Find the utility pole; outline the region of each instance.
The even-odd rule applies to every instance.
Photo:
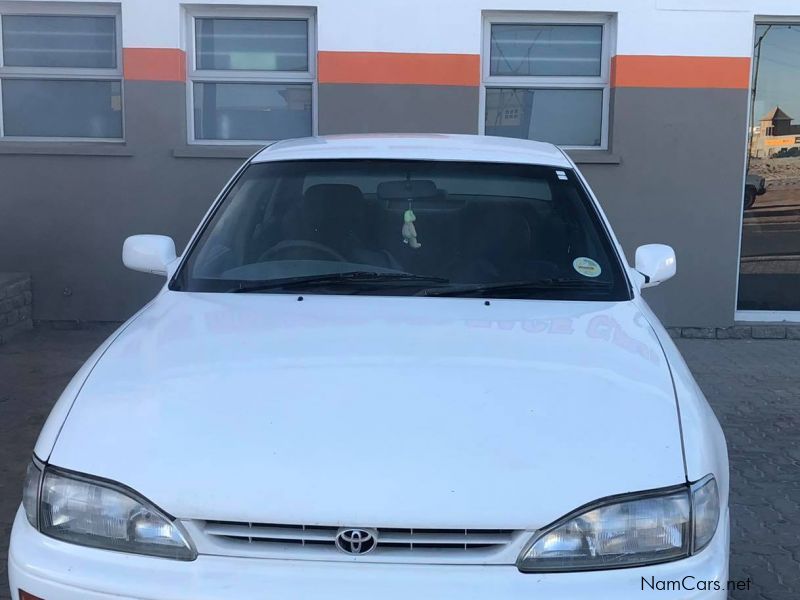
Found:
[[[754,48],[755,52],[754,55],[755,59],[754,72],[751,92],[750,105],[749,133],[748,136],[747,161],[747,173],[749,173],[752,154],[752,150],[754,123],[754,119],[755,103],[757,91],[760,62],[761,50],[762,42],[772,27],[771,23],[766,28],[757,41]]]

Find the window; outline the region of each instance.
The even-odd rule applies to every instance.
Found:
[[[496,15],[485,20],[483,63],[483,104],[482,133],[550,142],[569,147],[607,149],[610,37],[610,21],[608,17],[552,16],[522,16]]]
[[[740,205],[731,201],[730,211],[742,211],[737,320],[800,321],[800,188],[800,97],[798,85],[800,68],[800,19],[794,18],[774,18],[755,24],[749,118],[751,125],[746,170]]]
[[[312,135],[314,130],[314,83],[315,63],[313,15],[307,11],[217,10],[212,8],[203,13],[190,13],[191,49],[191,69],[189,86],[190,108],[190,142],[205,143],[257,143]]]
[[[122,86],[119,16],[114,8],[75,5],[56,9],[51,5],[25,4],[0,5],[0,107],[0,134],[4,139],[105,140],[119,140],[123,139]]]
[[[630,300],[627,282],[616,253],[589,195],[573,170],[547,166],[430,160],[320,159],[251,163],[241,174],[203,228],[203,232],[189,250],[186,261],[171,284],[171,289],[195,292],[354,294],[389,296],[438,296],[599,301]]]

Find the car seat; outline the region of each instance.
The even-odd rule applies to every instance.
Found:
[[[532,228],[522,208],[511,203],[494,201],[471,205],[465,210],[461,253],[451,269],[452,280],[467,283],[492,283],[510,281],[533,280],[555,276],[555,268],[547,263],[536,259],[532,252]]]
[[[312,242],[306,247],[296,247],[281,253],[284,258],[301,259],[312,259],[320,257],[319,247],[328,248],[350,262],[389,268],[398,268],[395,260],[385,251],[372,249],[368,243],[370,228],[366,201],[361,191],[357,186],[348,184],[318,184],[308,188],[304,194],[301,202],[288,210],[283,223],[283,232],[284,242],[295,241]]]

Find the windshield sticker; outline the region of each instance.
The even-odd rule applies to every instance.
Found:
[[[564,181],[568,180],[568,178],[565,172],[560,170],[557,170],[556,172],[558,179]]]
[[[593,259],[586,257],[578,257],[573,262],[573,267],[575,271],[584,276],[592,278],[597,277],[601,274],[602,271],[600,265]]]

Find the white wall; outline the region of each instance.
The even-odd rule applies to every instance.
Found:
[[[566,11],[618,13],[617,52],[621,54],[706,56],[750,56],[754,16],[800,15],[800,2],[780,0],[584,0],[317,0],[304,4],[318,8],[319,50],[452,53],[479,54],[481,46],[481,15],[483,10],[538,11]],[[181,3],[177,0],[122,0],[124,46],[181,48]],[[219,0],[215,2],[197,2],[192,4],[273,6],[296,5],[302,2],[287,0],[258,1],[252,0]]]

